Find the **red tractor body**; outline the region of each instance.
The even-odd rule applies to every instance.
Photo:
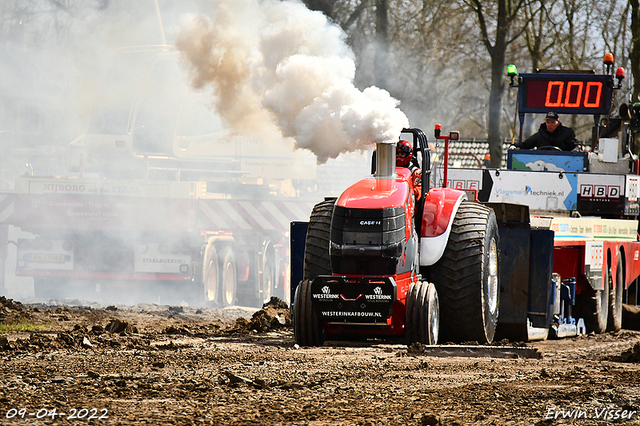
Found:
[[[333,284],[339,289],[340,299],[332,305],[345,316],[350,312],[361,312],[372,317],[361,316],[347,321],[332,321],[330,316],[324,315],[323,327],[326,333],[337,335],[350,334],[356,326],[359,333],[367,335],[403,335],[405,319],[407,293],[411,284],[416,282],[416,268],[418,260],[417,239],[413,224],[415,205],[411,172],[408,168],[398,167],[395,178],[385,179],[365,178],[352,185],[336,201],[332,220],[330,254],[332,273],[337,278],[315,280],[313,286]],[[358,309],[357,305],[364,303],[371,305],[371,311]],[[378,294],[367,295],[367,287],[380,289]]]
[[[326,199],[313,209],[306,236],[303,279],[294,295],[294,326],[297,342],[303,345],[321,345],[327,336],[352,338],[357,335],[385,337],[404,336],[408,342],[437,343],[440,324],[440,301],[434,284],[427,281],[432,269],[439,278],[448,304],[458,306],[461,298],[472,304],[471,315],[484,325],[483,313],[491,311],[493,317],[488,318],[489,326],[471,331],[477,340],[491,341],[497,316],[497,287],[488,288],[488,251],[493,248],[493,260],[497,270],[497,228],[486,238],[493,239],[493,247],[486,243],[485,233],[473,231],[473,238],[481,237],[482,249],[467,253],[472,263],[467,275],[473,275],[471,290],[457,284],[456,266],[437,263],[445,256],[457,213],[466,197],[465,192],[444,188],[429,188],[431,167],[430,152],[423,132],[417,129],[405,129],[403,133],[412,136],[414,157],[409,167],[395,167],[395,144],[378,144],[374,161],[374,174],[357,182],[344,191],[338,199]],[[480,214],[481,232],[486,226],[490,209],[484,208],[485,215]],[[487,308],[492,300],[493,309]]]

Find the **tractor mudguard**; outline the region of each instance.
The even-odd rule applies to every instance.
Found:
[[[429,266],[435,264],[441,257],[445,250],[454,218],[461,202],[467,199],[466,193],[448,188],[432,188],[426,195],[422,219],[420,243],[420,266]]]

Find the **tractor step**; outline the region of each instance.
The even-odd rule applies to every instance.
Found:
[[[464,345],[424,345],[421,353],[428,356],[445,357],[480,357],[503,358],[541,358],[541,355],[536,348],[524,347],[500,346]]]

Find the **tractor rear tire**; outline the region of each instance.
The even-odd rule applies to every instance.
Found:
[[[332,215],[336,199],[327,199],[315,205],[310,216],[305,245],[304,267],[303,276],[305,280],[311,280],[320,275],[331,275],[331,267],[329,251],[331,224]]]
[[[483,344],[493,342],[498,318],[500,281],[499,276],[499,238],[497,222],[493,210],[476,202],[463,201],[454,218],[448,242],[442,257],[431,269],[430,276],[437,289],[440,306],[440,342],[476,342]]]
[[[607,331],[611,331],[618,332],[622,327],[622,305],[624,289],[624,270],[623,257],[621,252],[618,252],[616,270],[616,276],[615,289],[613,286],[613,282],[610,278],[605,281],[609,283],[609,307],[607,327]],[[606,275],[610,275],[609,270]]]
[[[312,297],[310,289],[311,285],[311,281],[304,279],[296,288],[294,299],[294,313],[293,317],[294,335],[295,342],[301,346],[321,346],[325,340],[325,334],[319,319],[313,310]]]
[[[294,320],[294,333],[295,341],[301,346],[321,346],[325,340],[325,333],[320,320],[313,310],[310,288],[312,282],[318,275],[331,275],[331,267],[329,251],[331,220],[336,199],[331,197],[315,205],[310,216],[305,243],[303,279],[296,287],[294,297],[292,313]]]
[[[434,345],[438,343],[439,327],[439,302],[437,292],[435,287],[432,283],[424,282],[418,282],[412,285],[407,293],[406,314],[406,320],[405,324],[407,343],[410,345],[416,342],[429,345]]]

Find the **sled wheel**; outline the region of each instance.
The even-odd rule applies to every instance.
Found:
[[[609,289],[609,307],[607,327],[607,331],[619,331],[622,327],[622,304],[624,288],[624,270],[623,257],[622,253],[618,251],[616,271],[616,276],[615,289],[613,286],[613,281],[610,272],[610,266],[607,270],[607,276],[605,282],[608,283]]]
[[[312,283],[308,280],[304,280],[297,286],[294,297],[294,316],[293,321],[295,342],[301,346],[320,346],[324,343],[325,337],[324,331],[317,316],[313,310],[310,287]]]
[[[430,277],[437,289],[440,306],[440,341],[464,342],[475,341],[481,344],[492,342],[495,334],[499,308],[499,238],[497,222],[493,210],[475,202],[463,201],[454,218],[448,243],[442,257],[431,269]]]
[[[406,321],[407,344],[417,342],[429,345],[434,345],[438,343],[439,325],[439,302],[436,289],[433,284],[425,282],[418,282],[411,286],[407,296]]]
[[[589,293],[576,295],[576,306],[577,318],[583,318],[585,323],[586,331],[598,334],[606,332],[609,306],[609,289],[604,290],[595,291],[591,290]]]
[[[304,268],[303,275],[305,280],[311,280],[320,275],[327,275],[331,274],[331,266],[329,252],[331,221],[333,210],[335,203],[335,199],[329,199],[321,202],[315,205],[310,216],[305,245]]]
[[[237,280],[235,256],[231,247],[226,247],[221,250],[220,256],[221,262],[221,283],[222,297],[221,299],[223,307],[235,305]]]

